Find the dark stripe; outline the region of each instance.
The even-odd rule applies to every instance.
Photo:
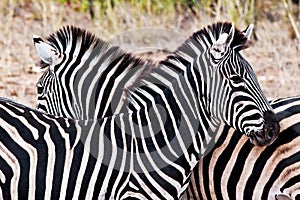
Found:
[[[11,180],[14,174],[13,170],[11,168],[8,164],[6,160],[0,156],[0,171],[4,174],[5,178],[5,182],[3,184],[1,180],[0,182],[0,186],[3,198],[5,199],[3,200],[8,200],[12,199],[10,191],[11,184]],[[0,126],[0,134],[2,134],[2,129]]]
[[[44,41],[39,37],[35,38],[37,37],[33,37],[34,44],[35,43],[39,43]]]
[[[300,160],[300,152],[298,152],[293,155],[285,159],[284,159],[279,162],[278,163],[270,178],[265,185],[262,196],[262,199],[267,199],[271,188],[278,177],[282,175],[281,173],[288,167],[298,162],[299,164]],[[292,186],[295,184],[300,182],[300,175],[296,175],[286,182],[281,188],[281,190],[285,190],[284,189]]]
[[[251,151],[253,146],[248,140],[242,147],[238,153],[237,160],[237,161],[232,169],[232,172],[234,172],[230,174],[227,187],[228,193],[230,199],[236,199],[236,187],[244,168],[247,168],[247,166],[244,166],[245,162],[248,157],[247,156]],[[238,137],[236,141],[237,142],[241,139],[242,135],[241,133],[237,132],[236,131],[232,137],[235,138],[236,135],[239,135],[239,139]],[[227,154],[227,157],[231,158],[231,154]],[[232,146],[234,147],[238,144],[236,143]],[[229,145],[232,145],[231,141]],[[215,184],[216,186],[218,185],[216,184]]]
[[[268,160],[276,150],[278,147],[284,144],[288,143],[292,141],[293,137],[286,137],[286,135],[284,134],[279,134],[279,136],[272,145],[271,145],[264,149],[264,150],[259,156],[256,160],[256,161],[251,174],[248,180],[247,181],[244,192],[244,198],[247,199],[251,198],[253,195],[254,189],[261,175],[261,173],[256,173],[263,171],[264,168]],[[300,128],[300,123],[299,126]]]

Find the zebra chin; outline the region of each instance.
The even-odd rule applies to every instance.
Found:
[[[270,145],[276,140],[278,136],[280,131],[280,127],[276,116],[272,111],[266,111],[264,114],[264,120],[263,129],[261,130],[253,130],[251,131],[247,134],[250,139],[250,141],[253,145],[260,146],[266,146]]]

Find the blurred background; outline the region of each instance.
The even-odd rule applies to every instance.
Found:
[[[162,1],[158,0],[1,0],[0,11],[0,95],[34,107],[36,100],[36,93],[35,84],[42,73],[38,66],[39,60],[32,41],[32,35],[34,34],[46,37],[64,25],[75,25],[93,32],[100,38],[121,46],[125,50],[129,50],[148,59],[163,59],[167,52],[171,51],[194,32],[209,24],[218,21],[233,21],[238,28],[243,30],[250,22],[256,26],[251,39],[252,45],[241,53],[252,64],[264,92],[268,98],[284,97],[294,95],[300,95],[300,5],[299,0],[169,0]],[[148,51],[134,51],[138,47],[157,47],[159,48],[146,48]],[[139,37],[129,34],[133,32],[138,33]]]

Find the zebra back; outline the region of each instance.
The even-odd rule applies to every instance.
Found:
[[[132,153],[126,154],[126,152],[135,152],[135,155],[142,155],[145,149],[136,150],[141,147],[128,138],[129,129],[138,117],[131,114],[127,114],[99,120],[81,121],[56,117],[36,111],[6,99],[0,98],[0,161],[1,199],[8,199],[27,198],[31,199],[50,198],[77,199],[106,198],[113,197],[117,199],[124,197],[133,197],[147,199],[178,198],[181,193],[174,191],[174,186],[181,188],[182,193],[188,180],[182,178],[182,172],[177,171],[179,166],[186,166],[180,157],[175,163],[160,168],[161,172],[142,170],[138,160],[133,159]],[[299,157],[298,142],[299,144],[300,97],[293,97],[277,100],[271,102],[280,120],[282,131],[278,139],[271,145],[264,148],[252,146],[242,134],[226,127],[220,127],[221,134],[214,149],[200,161],[199,165],[192,179],[192,184],[188,190],[189,194],[196,198],[200,196],[205,199],[252,198],[266,199],[283,198],[297,199],[299,191]],[[118,148],[126,148],[125,154],[118,151],[117,156],[112,156],[117,144]],[[162,179],[160,172],[168,175],[174,180],[169,182]],[[128,143],[121,145],[120,141],[127,141]],[[137,136],[137,132],[133,131],[132,136]],[[120,130],[127,130],[126,135]],[[135,160],[135,165],[131,162]],[[181,183],[177,185],[179,179]]]
[[[163,138],[163,134],[149,135],[148,139],[142,135],[147,132],[142,131],[144,122],[145,113],[126,113],[97,120],[76,120],[57,117],[34,110],[6,99],[0,98],[0,199],[123,199],[127,198],[150,199],[178,199],[186,189],[191,171],[191,163],[196,161],[186,159],[185,155],[180,154],[179,148],[189,148],[178,145],[177,138]],[[169,143],[177,148],[175,154],[167,148],[158,149],[152,138],[156,137],[162,138],[161,143]]]

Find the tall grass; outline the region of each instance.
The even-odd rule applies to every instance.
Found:
[[[266,0],[262,1],[258,0],[163,0],[165,1],[157,0],[2,0],[0,7],[0,15],[5,18],[8,26],[12,17],[16,15],[20,9],[29,9],[32,15],[30,17],[34,20],[42,21],[44,27],[50,26],[51,30],[56,29],[61,26],[68,16],[66,14],[66,8],[90,17],[98,26],[103,27],[103,34],[115,34],[119,32],[128,29],[162,25],[168,28],[168,26],[181,23],[177,21],[183,21],[191,16],[195,19],[199,19],[206,15],[215,21],[224,20],[232,21],[241,26],[252,23],[256,24],[266,18],[271,21],[275,20],[278,18],[284,18],[288,15],[291,22],[291,36],[299,38],[299,30],[296,29],[300,22],[300,4],[292,6],[292,0],[285,0],[281,1],[275,0]],[[4,27],[4,31],[9,33],[9,26]],[[287,2],[286,5],[282,2]],[[294,16],[294,21],[291,16]]]
[[[103,28],[103,35],[112,35],[128,29],[155,26],[164,26],[168,28],[177,28],[167,26],[175,26],[179,24],[188,24],[189,18],[198,19],[204,21],[202,16],[208,16],[215,21],[221,20],[222,21],[226,20],[234,22],[240,26],[244,26],[251,23],[257,24],[266,18],[271,21],[275,21],[278,17],[289,19],[285,16],[289,15],[290,20],[293,15],[295,19],[291,25],[291,36],[296,37],[300,32],[294,28],[300,27],[300,4],[292,6],[292,0],[285,0],[283,1],[273,0],[176,0],[79,0],[2,0],[0,6],[0,15],[4,24],[1,28],[7,33],[9,33],[9,25],[11,20],[20,10],[25,9],[29,10],[31,14],[30,18],[42,22],[43,27],[51,27],[44,30],[46,32],[54,30],[61,26],[67,18],[66,9],[70,9],[74,12],[78,12],[81,16],[83,14],[93,20],[96,25]],[[287,2],[288,9],[284,6],[283,2]]]
[[[163,0],[165,1],[157,0],[2,0],[0,7],[0,15],[9,15],[15,13],[16,7],[29,8],[34,12],[34,18],[44,20],[44,23],[48,22],[47,19],[50,16],[54,6],[62,8],[66,6],[71,8],[77,12],[90,14],[93,19],[101,23],[105,21],[104,25],[113,29],[127,23],[135,22],[137,26],[142,26],[150,20],[152,16],[160,16],[162,21],[167,20],[167,18],[174,18],[179,15],[186,15],[186,13],[195,15],[206,14],[217,20],[229,20],[238,23],[245,23],[243,24],[255,23],[268,15],[273,11],[280,10],[284,13],[285,11],[281,1],[275,0],[266,0],[262,1],[258,0]],[[58,14],[55,21],[58,20],[64,20],[57,18],[58,17],[64,18],[63,10],[56,14]],[[292,0],[286,0],[291,4]],[[298,10],[300,10],[300,5],[298,5]]]

